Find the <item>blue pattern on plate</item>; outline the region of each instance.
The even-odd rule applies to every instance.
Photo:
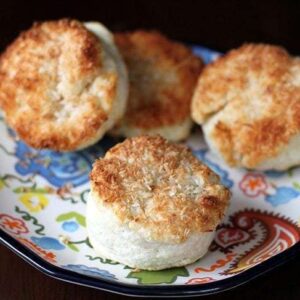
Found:
[[[69,232],[74,232],[78,230],[79,226],[79,224],[77,222],[73,221],[65,221],[67,222],[63,222],[62,225],[63,230]]]
[[[28,175],[38,174],[45,178],[48,182],[57,187],[61,187],[67,184],[71,184],[76,187],[89,181],[89,173],[96,158],[103,155],[107,149],[111,147],[116,142],[111,138],[105,138],[101,141],[101,145],[96,145],[81,151],[64,153],[65,152],[58,152],[47,150],[37,150],[30,147],[21,141],[17,140],[16,145],[15,156],[19,159],[15,166],[16,171],[23,176]],[[15,134],[11,131],[9,131],[10,135]]]
[[[283,187],[285,186],[276,188],[276,193],[274,194],[267,195],[265,196],[265,200],[275,207],[282,204],[285,204],[298,197],[299,195],[300,197],[300,192],[293,188],[289,187]]]
[[[201,57],[205,64],[207,64],[215,60],[217,57],[221,55],[221,53],[214,51],[212,51],[204,47],[196,46],[194,46],[193,49],[192,48],[194,54],[200,57]]]
[[[112,274],[106,270],[99,269],[95,267],[90,267],[80,264],[76,265],[72,264],[68,264],[68,265],[61,266],[69,270],[77,272],[88,276],[104,278],[117,280],[117,278]]]
[[[222,184],[226,186],[227,188],[231,188],[232,187],[234,183],[233,180],[230,179],[229,176],[228,172],[220,167],[220,166],[208,159],[206,157],[207,150],[205,149],[200,149],[202,150],[197,150],[193,151],[194,155],[209,167],[216,173],[220,176]]]
[[[95,149],[93,148],[90,150],[68,153],[61,153],[48,150],[36,150],[29,147],[21,141],[17,141],[16,155],[19,159],[15,166],[15,170],[21,175],[38,174],[42,176],[53,185],[57,187],[61,187],[70,183],[74,186],[78,186],[87,182],[88,182],[88,175],[93,161],[95,157]],[[103,153],[100,148],[98,154],[102,155]]]
[[[65,246],[58,241],[57,239],[49,237],[31,237],[31,240],[36,244],[42,248],[48,250],[61,250],[65,249]]]
[[[287,174],[286,173],[285,171],[271,170],[266,170],[268,171],[264,171],[264,174],[268,176],[269,177],[274,178],[278,178]]]

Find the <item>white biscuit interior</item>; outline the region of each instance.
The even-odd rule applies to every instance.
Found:
[[[152,270],[159,270],[179,266],[183,266],[194,262],[206,254],[214,236],[215,231],[198,233],[194,233],[185,241],[179,244],[175,244],[155,241],[151,239],[145,229],[141,228],[138,231],[130,229],[128,225],[120,222],[111,210],[103,205],[97,194],[91,191],[87,205],[87,212],[86,216],[88,233],[90,241],[93,246],[96,253],[101,257],[120,262],[133,268]]]

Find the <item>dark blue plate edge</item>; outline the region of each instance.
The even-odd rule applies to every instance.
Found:
[[[83,275],[52,265],[41,258],[2,230],[0,230],[0,242],[19,256],[43,273],[51,277],[64,281],[115,293],[129,296],[144,297],[186,297],[206,295],[218,293],[222,291],[228,290],[248,282],[253,279],[266,273],[290,260],[300,253],[300,242],[297,242],[295,245],[279,254],[233,277],[214,282],[197,285],[174,285],[170,286],[136,285],[127,284],[108,280],[95,278]]]

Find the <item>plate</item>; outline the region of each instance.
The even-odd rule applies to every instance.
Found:
[[[218,227],[215,238],[206,256],[192,265],[160,271],[138,271],[113,261],[97,256],[92,249],[86,234],[85,211],[86,200],[89,189],[88,177],[93,161],[119,141],[106,136],[100,143],[83,151],[68,153],[59,153],[47,150],[38,151],[29,147],[17,138],[13,131],[6,126],[2,116],[0,122],[0,240],[9,248],[43,272],[58,279],[122,294],[140,296],[190,296],[210,294],[234,287],[250,280],[281,264],[300,252],[300,168],[294,168],[284,172],[273,171],[255,172],[243,169],[232,169],[225,165],[210,153],[202,138],[201,131],[197,128],[186,142],[198,158],[205,163],[221,177],[222,183],[232,190],[233,196],[228,212],[222,224]],[[218,57],[219,53],[199,46],[192,46],[195,54],[201,56],[207,64]]]

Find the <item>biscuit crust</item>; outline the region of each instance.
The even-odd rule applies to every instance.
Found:
[[[230,166],[241,166],[251,168],[257,168],[267,160],[277,156],[287,148],[291,139],[300,133],[300,59],[289,55],[284,48],[263,44],[247,44],[230,52],[206,67],[199,79],[192,101],[192,117],[199,124],[204,124],[203,128],[206,138],[212,149],[219,153]]]
[[[220,184],[219,177],[206,166],[196,159],[185,146],[173,144],[158,136],[141,136],[129,139],[115,146],[106,153],[105,157],[98,160],[94,163],[93,169],[90,175],[92,192],[103,205],[110,208],[123,224],[127,224],[134,230],[148,230],[152,239],[159,241],[178,243],[185,241],[192,233],[207,232],[213,231],[222,218],[228,205],[230,193],[225,187]]]
[[[8,123],[28,145],[38,148],[48,148],[64,151],[79,149],[96,135],[107,120],[114,104],[118,79],[118,75],[114,68],[109,66],[100,40],[81,23],[75,20],[62,19],[64,20],[35,23],[32,28],[22,33],[6,50],[0,58],[0,105],[4,111]]]
[[[120,134],[126,136],[130,136],[130,130],[141,133],[149,134],[156,129],[155,133],[164,135],[162,128],[180,125],[190,119],[190,105],[193,92],[198,76],[203,66],[201,59],[193,55],[190,49],[179,43],[171,41],[157,31],[140,31],[115,34],[115,40],[128,68],[129,73],[130,87],[127,111],[125,116],[117,129]],[[191,121],[189,127],[191,127]]]

